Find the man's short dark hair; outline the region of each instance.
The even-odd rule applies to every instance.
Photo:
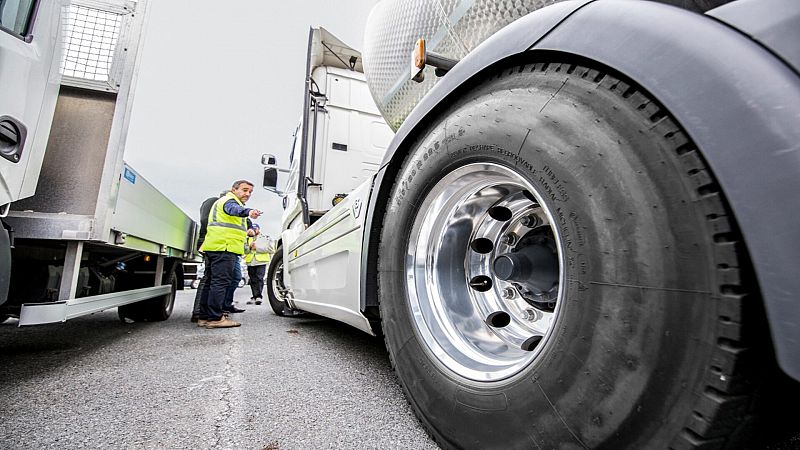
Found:
[[[247,180],[238,180],[234,182],[232,187],[233,189],[237,189],[241,186],[240,185],[244,184],[251,185],[249,186],[254,187],[254,184],[251,182]]]

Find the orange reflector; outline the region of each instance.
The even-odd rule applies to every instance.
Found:
[[[347,195],[341,194],[336,194],[332,200],[332,205],[335,206],[341,202],[346,196]]]
[[[144,260],[145,262],[149,262],[151,260],[151,256],[149,255],[144,255]]]
[[[421,38],[417,40],[414,48],[413,57],[415,67],[419,69],[424,69],[426,65],[426,58],[425,39]]]

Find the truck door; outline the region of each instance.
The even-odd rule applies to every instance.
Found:
[[[58,91],[59,20],[62,0],[0,0],[0,207],[16,200],[23,194],[23,184],[28,165],[40,163],[47,141],[47,137]]]

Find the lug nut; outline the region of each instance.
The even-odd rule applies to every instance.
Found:
[[[503,244],[511,246],[515,244],[517,240],[517,238],[516,234],[512,232],[502,236],[501,241]]]
[[[522,316],[524,320],[532,321],[536,319],[537,318],[537,314],[535,310],[533,309],[527,309],[522,312]]]
[[[524,226],[531,228],[535,227],[538,223],[538,218],[534,215],[528,215],[521,218],[520,223]]]
[[[515,297],[516,293],[515,289],[510,287],[504,289],[502,294],[503,298],[507,299],[511,299]]]

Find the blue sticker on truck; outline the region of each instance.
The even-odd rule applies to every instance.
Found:
[[[136,180],[136,175],[133,171],[126,167],[125,166],[123,177],[133,184],[135,184]]]

